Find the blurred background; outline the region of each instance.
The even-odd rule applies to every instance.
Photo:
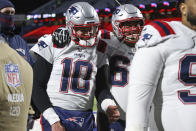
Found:
[[[65,13],[67,9],[70,5],[74,3],[82,0],[11,0],[15,6],[16,12],[15,19],[16,33],[21,35],[27,42],[28,44],[32,45],[36,43],[39,37],[45,34],[49,34],[53,32],[57,27],[65,25]],[[167,21],[175,20],[179,21],[180,17],[176,8],[176,0],[118,0],[121,4],[130,3],[138,7],[142,12],[145,18],[145,22],[146,24],[151,21],[156,19],[163,19]],[[115,8],[119,6],[115,0],[83,0],[90,3],[96,10],[98,12],[101,23],[101,28],[107,29],[112,31],[112,27],[110,22],[112,14]]]

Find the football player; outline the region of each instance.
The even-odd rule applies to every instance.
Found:
[[[68,9],[66,13],[66,29],[61,28],[54,32],[53,35],[46,35],[40,38],[35,46],[30,50],[37,54],[37,59],[35,63],[34,70],[34,84],[32,96],[33,100],[38,108],[43,114],[42,120],[43,130],[45,131],[52,130],[83,131],[92,131],[94,126],[94,116],[92,110],[94,100],[95,92],[95,80],[98,70],[106,62],[102,59],[99,59],[98,55],[99,51],[97,49],[97,37],[99,25],[99,20],[98,15],[96,11],[91,5],[86,2],[78,2],[71,5]],[[71,42],[69,39],[70,36]]]
[[[139,9],[131,4],[125,4],[118,7],[114,12],[112,16],[112,20],[113,32],[109,33],[106,30],[102,31],[102,39],[100,43],[105,43],[105,53],[109,60],[110,73],[109,76],[109,85],[111,85],[111,89],[102,91],[100,98],[103,98],[100,100],[98,100],[98,104],[100,105],[102,110],[99,109],[98,114],[97,120],[98,126],[98,130],[103,131],[111,130],[114,131],[124,131],[125,127],[125,116],[127,101],[127,94],[130,82],[131,73],[130,75],[129,70],[132,60],[135,53],[135,44],[138,40],[141,32],[144,25],[144,19],[142,14]],[[97,83],[97,87],[101,87],[102,83],[98,81]]]
[[[148,110],[153,100],[155,106],[154,110],[155,119],[157,126],[160,131],[195,131],[196,127],[196,95],[196,79],[195,75],[196,71],[195,65],[196,59],[195,53],[196,49],[195,45],[196,41],[196,0],[180,0],[180,7],[182,22],[172,21],[173,22],[157,21],[153,21],[143,29],[142,36],[137,45],[139,48],[134,57],[132,62],[130,74],[130,83],[129,94],[126,118],[126,131],[146,131],[147,125]]]

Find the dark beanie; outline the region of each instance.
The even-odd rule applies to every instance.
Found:
[[[6,7],[13,7],[14,9],[14,6],[12,2],[8,0],[0,0],[0,10]]]

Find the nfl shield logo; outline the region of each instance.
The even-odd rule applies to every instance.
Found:
[[[9,64],[5,64],[4,67],[5,71],[5,75],[8,86],[16,88],[17,87],[21,85],[20,74],[18,65],[13,64],[10,62]]]

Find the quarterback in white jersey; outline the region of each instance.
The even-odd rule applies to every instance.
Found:
[[[155,119],[157,126],[160,131],[196,131],[196,95],[195,97],[196,91],[196,65],[195,67],[196,57],[195,53],[196,49],[195,45],[196,39],[196,15],[190,10],[195,9],[196,2],[193,0],[188,0],[180,4],[180,7],[182,15],[182,22],[171,22],[155,21],[144,27],[142,34],[142,38],[138,41],[137,45],[139,49],[136,53],[132,62],[131,71],[129,94],[126,118],[126,131],[146,131],[147,128],[148,112],[151,102],[153,101],[155,106],[154,111]]]
[[[104,30],[103,32],[108,35],[102,35],[105,36],[109,36],[106,38],[102,37],[102,41],[101,42],[105,43],[106,47],[105,48],[105,53],[109,60],[109,65],[110,69],[109,80],[111,86],[110,91],[115,101],[115,102],[110,99],[112,98],[107,98],[102,101],[101,104],[102,109],[108,116],[108,119],[112,122],[119,120],[113,124],[109,124],[109,129],[107,129],[100,127],[99,131],[100,130],[106,130],[123,131],[125,127],[125,115],[127,103],[127,95],[130,82],[129,79],[129,68],[135,52],[135,44],[139,38],[142,29],[144,24],[144,20],[142,14],[137,7],[134,6],[130,4],[126,4],[118,7],[114,12],[112,16],[112,24],[114,31],[114,33],[108,33]],[[114,110],[113,116],[108,115],[110,109]],[[104,122],[101,126],[104,124],[107,126],[105,120]],[[100,124],[102,120],[102,118],[100,118]],[[120,112],[118,115],[118,111]]]
[[[46,71],[48,75],[49,80],[40,78],[42,74],[47,74],[45,73],[40,74],[46,67],[41,69],[37,68],[43,66],[37,62],[36,66],[34,68],[35,76],[35,81],[37,80],[40,82],[35,82],[33,93],[33,99],[43,114],[44,118],[42,121],[44,130],[56,129],[57,127],[64,128],[71,131],[72,130],[89,131],[93,130],[93,126],[94,122],[92,111],[95,93],[95,80],[98,68],[102,66],[101,60],[98,60],[98,54],[96,41],[98,32],[99,19],[97,14],[94,8],[86,2],[77,2],[69,7],[66,14],[66,20],[69,33],[71,36],[71,42],[67,43],[64,47],[60,48],[56,48],[51,35],[46,35],[40,38],[35,46],[30,50],[41,56],[42,61],[46,61],[45,62],[47,66],[52,66],[51,73],[48,71]],[[42,91],[42,96],[40,90],[46,88],[47,94]],[[45,99],[47,103],[43,106],[44,102],[42,102],[41,98]],[[47,87],[44,87],[44,83],[47,83]],[[59,125],[55,125],[55,124],[59,122]]]
[[[93,47],[86,49],[85,48],[75,44],[72,40],[67,47],[66,45],[64,48],[57,48],[53,47],[54,45],[52,41],[52,35],[45,35],[39,39],[39,43],[34,46],[31,50],[38,54],[44,58],[50,63],[54,65],[47,85],[47,92],[53,105],[54,106],[58,106],[70,110],[84,110],[92,108],[94,95],[91,94],[95,91],[94,85],[96,72],[97,72],[97,65],[102,65],[97,62],[97,48]],[[86,100],[90,101],[86,104]],[[69,101],[74,100],[75,101]]]

